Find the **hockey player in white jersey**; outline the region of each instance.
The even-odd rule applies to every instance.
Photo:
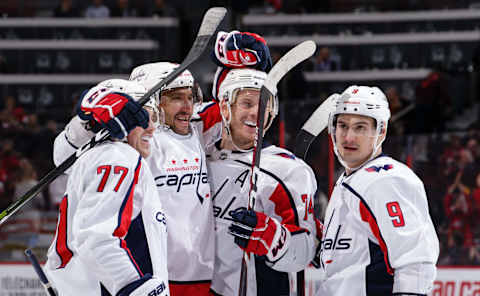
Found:
[[[439,242],[429,214],[427,198],[422,181],[405,165],[387,156],[382,153],[382,144],[386,137],[388,121],[391,116],[387,100],[380,88],[354,85],[347,88],[339,97],[336,109],[330,116],[329,129],[337,158],[346,170],[338,179],[326,210],[321,248],[318,257],[323,276],[317,296],[353,295],[426,295],[432,287],[436,274],[436,264],[439,252]]]
[[[161,125],[154,131],[151,149],[151,154],[146,160],[155,180],[155,184],[160,196],[167,220],[172,222],[168,224],[168,265],[170,292],[172,296],[193,295],[208,295],[213,273],[214,247],[214,222],[210,189],[207,172],[206,159],[197,129],[189,123],[195,103],[201,100],[201,93],[197,88],[191,73],[187,70],[156,95],[159,106]],[[75,151],[75,146],[79,146],[93,136],[85,121],[77,116],[70,121],[66,128],[55,140],[54,158],[57,165]],[[132,71],[130,79],[149,89],[169,75],[179,65],[166,62],[160,62],[138,66]],[[113,132],[123,129],[114,126],[106,126]],[[130,121],[126,117],[123,125],[128,126]],[[130,117],[135,115],[130,111]],[[93,126],[98,124],[94,121]]]
[[[85,118],[95,118],[107,125],[114,124],[125,132],[123,141],[111,138],[86,152],[76,161],[70,172],[65,195],[61,203],[56,235],[47,255],[46,270],[47,275],[56,288],[59,295],[113,295],[126,296],[169,295],[167,264],[167,240],[166,221],[160,198],[156,190],[153,177],[144,158],[150,154],[150,144],[154,129],[154,121],[159,117],[152,102],[144,110],[134,103],[131,96],[136,92],[145,93],[146,89],[138,84],[126,80],[114,82],[122,84],[124,93],[117,88],[109,88],[102,85],[94,87],[83,96],[80,108]],[[128,128],[122,121],[129,118]]]
[[[235,69],[222,68],[218,72],[223,81],[213,87],[218,91],[218,102],[209,103],[199,114],[197,121],[202,127],[205,143],[212,188],[216,226],[215,233],[216,250],[214,275],[212,283],[213,295],[238,296],[243,249],[250,253],[250,261],[248,265],[247,295],[289,295],[293,289],[290,285],[289,275],[296,279],[295,273],[303,270],[314,256],[315,227],[313,219],[313,198],[316,188],[315,176],[310,168],[301,160],[296,158],[290,151],[273,146],[263,147],[256,201],[254,211],[246,211],[248,196],[250,188],[250,176],[260,89],[266,78],[265,72],[249,68]],[[235,32],[230,33],[220,32],[217,38],[216,53],[220,64],[234,64],[236,68],[242,66],[241,60],[227,62],[242,55],[242,48],[236,48],[238,55],[232,53],[226,44],[236,38],[235,46],[241,46],[245,38],[253,42],[257,51],[244,51],[251,54],[251,59],[242,59],[251,63],[257,57],[269,58],[269,53],[261,49],[265,41],[257,34]],[[271,97],[268,104],[265,130],[268,129],[276,115],[278,106],[277,98]],[[302,282],[302,273],[299,273],[300,287]],[[225,59],[218,56],[219,51]]]
[[[163,90],[157,93],[161,113],[163,117],[163,124],[154,134],[154,146],[151,157],[147,160],[154,176],[156,183],[168,221],[174,221],[169,224],[168,241],[168,265],[171,295],[175,296],[190,295],[209,295],[210,286],[213,273],[214,247],[214,224],[212,202],[207,172],[206,158],[197,128],[190,123],[194,106],[202,101],[201,92],[194,81],[192,74],[187,69]],[[132,71],[130,80],[137,81],[148,89],[152,87],[173,71],[179,65],[167,62],[159,62],[139,66]]]

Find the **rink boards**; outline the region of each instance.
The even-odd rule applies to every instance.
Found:
[[[480,296],[480,266],[462,266],[460,267],[450,266],[448,267],[439,267],[437,279],[434,284],[434,290],[428,295],[435,296]],[[47,295],[43,292],[43,288],[33,269],[29,264],[23,263],[0,263],[0,296],[22,295],[23,296],[34,296]],[[314,269],[309,268],[306,273],[306,281],[307,295],[312,296],[315,289],[315,285],[319,278],[318,272]]]

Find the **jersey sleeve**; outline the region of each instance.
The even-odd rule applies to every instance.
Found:
[[[91,138],[95,135],[94,133],[86,130],[81,120],[78,116],[74,116],[71,120],[66,126],[64,130],[57,136],[54,142],[53,157],[54,163],[57,167],[64,161]],[[71,172],[67,169],[67,173]]]
[[[133,159],[122,159],[119,154],[114,161],[113,156],[104,154],[93,164],[86,164],[92,167],[84,170],[84,179],[82,184],[83,188],[79,201],[73,224],[73,231],[77,236],[79,254],[93,270],[97,271],[100,280],[115,295],[123,287],[132,282],[141,278],[143,274],[124,240],[133,219],[139,214],[143,202],[138,183],[142,180],[143,171],[141,158]]]
[[[201,136],[204,147],[207,147],[213,144],[221,138],[222,132],[222,117],[221,117],[219,104],[216,102],[209,102],[203,104],[197,108],[192,117],[191,123],[196,127]]]
[[[439,252],[438,239],[429,214],[426,195],[422,182],[413,178],[398,176],[383,177],[365,190],[365,196],[368,196],[368,201],[361,200],[359,206],[361,219],[369,224],[372,234],[377,240],[383,252],[386,265],[390,272],[395,274],[394,292],[426,294],[429,285],[433,283],[435,266]]]
[[[277,219],[291,233],[291,239],[287,251],[283,257],[271,265],[273,269],[286,272],[295,272],[305,269],[314,256],[316,230],[313,212],[314,204],[314,195],[317,187],[315,177],[312,171],[305,163],[289,168],[288,173],[278,180],[276,187],[271,196],[268,198],[271,203],[267,202],[265,208],[265,213]]]

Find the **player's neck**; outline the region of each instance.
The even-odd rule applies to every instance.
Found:
[[[352,173],[359,169],[372,160],[376,158],[380,155],[382,154],[382,147],[380,146],[373,156],[371,156],[360,164],[361,165],[353,164],[349,164],[347,163],[348,166],[345,166],[345,175],[348,176]]]

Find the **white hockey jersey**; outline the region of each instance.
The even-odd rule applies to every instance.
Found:
[[[188,135],[179,135],[170,130],[157,130],[154,134],[154,141],[151,154],[147,161],[152,172],[168,221],[172,221],[168,226],[168,245],[169,255],[168,262],[169,278],[171,283],[188,282],[192,284],[211,281],[213,272],[214,250],[214,223],[212,202],[205,155],[196,128],[191,126],[192,133]]]
[[[156,190],[153,177],[146,163],[137,151],[126,143],[118,142],[105,142],[83,154],[73,166],[68,180],[66,193],[61,203],[56,235],[54,240],[48,251],[45,272],[61,295],[101,295],[100,282],[111,295],[116,295],[119,290],[149,273],[163,282],[157,291],[162,291],[159,295],[169,295],[167,264],[167,235],[165,214]]]
[[[196,127],[192,125],[192,134],[184,136],[177,134],[170,130],[160,129],[154,132],[150,155],[146,160],[154,177],[157,189],[168,221],[174,221],[168,224],[168,269],[170,283],[184,284],[210,283],[213,273],[214,247],[214,221],[210,189],[205,156]],[[65,130],[55,139],[54,156],[55,165],[58,165],[74,152],[79,140],[67,139]],[[74,117],[66,128],[73,124],[77,124]],[[89,137],[87,133],[79,138]]]
[[[317,295],[352,295],[352,290],[358,296],[373,295],[392,295],[392,291],[396,293],[409,293],[426,294],[433,286],[436,270],[435,266],[439,252],[439,242],[429,214],[427,198],[422,181],[405,165],[389,157],[381,155],[367,163],[348,176],[342,175],[336,184],[326,211],[320,258],[321,267],[323,278]]]
[[[296,280],[295,272],[299,272],[299,286],[302,282],[303,270],[313,258],[315,249],[315,224],[313,218],[313,199],[316,189],[316,180],[311,168],[287,150],[272,146],[262,149],[261,172],[258,182],[257,198],[254,210],[263,212],[285,225],[292,235],[291,243],[286,254],[275,263],[267,263],[264,259],[251,256],[247,274],[247,295],[290,295],[293,289],[290,285],[290,280]],[[239,283],[243,252],[234,242],[234,238],[228,232],[228,226],[232,223],[231,212],[241,208],[246,208],[249,194],[252,157],[253,152],[234,152],[218,149],[218,141],[221,137],[222,125],[218,104],[210,103],[200,113],[197,123],[203,131],[213,196],[215,223],[215,264],[212,289],[216,294],[225,296],[238,295]]]

